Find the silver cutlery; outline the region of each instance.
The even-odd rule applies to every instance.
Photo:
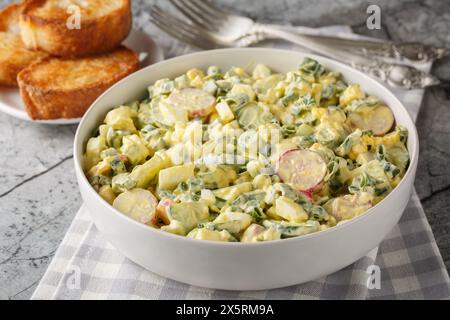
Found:
[[[234,14],[221,9],[214,6],[211,2],[202,0],[169,0],[172,4],[194,23],[207,29],[211,28],[211,23],[218,27],[215,31],[223,31],[224,28],[232,31],[221,32],[218,36],[219,41],[232,41],[246,34],[254,34],[259,36],[255,38],[261,41],[274,36],[269,32],[264,32],[265,29],[281,29],[287,31],[294,32],[307,38],[324,44],[344,47],[348,50],[355,50],[355,53],[370,57],[376,56],[390,63],[396,62],[415,67],[416,65],[431,62],[442,57],[450,55],[450,49],[428,46],[423,45],[419,43],[403,43],[399,44],[374,38],[364,37],[358,36],[358,38],[353,34],[341,34],[337,36],[321,35],[317,28],[282,26],[270,24],[260,24],[247,17]]]
[[[232,15],[225,15],[201,1],[197,0],[186,1],[180,0],[170,0],[191,22],[187,22],[168,13],[155,6],[151,9],[151,16],[154,23],[163,30],[174,37],[197,47],[207,49],[226,47],[246,46],[252,42],[252,38],[262,34],[292,42],[319,53],[336,59],[346,63],[392,86],[409,89],[426,87],[440,83],[438,79],[427,73],[410,66],[390,63],[377,59],[365,57],[334,47],[327,46],[303,36],[269,26],[255,23],[250,19]],[[190,5],[181,6],[186,3]]]
[[[299,34],[307,38],[325,44],[340,47],[365,57],[375,57],[389,63],[396,63],[415,67],[419,67],[450,55],[450,48],[428,46],[418,43],[403,43],[397,44],[393,42],[373,39],[368,40],[364,39],[358,39],[339,37],[334,37],[319,34],[311,35],[300,32]],[[269,35],[260,33],[255,33],[242,37],[239,42],[247,46],[254,45],[265,40],[273,38]],[[288,28],[281,26],[273,26],[288,31],[298,33],[295,28]]]

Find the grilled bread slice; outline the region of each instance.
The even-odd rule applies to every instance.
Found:
[[[22,4],[12,4],[0,11],[0,86],[17,87],[17,74],[32,63],[39,59],[47,56],[46,53],[27,50],[20,37],[19,22],[19,17],[23,7]]]
[[[23,46],[20,36],[5,32],[0,32],[0,86],[17,87],[17,77],[18,73],[31,64],[36,61],[47,56],[47,54],[41,52],[28,50]]]
[[[27,0],[20,18],[20,24],[22,39],[28,48],[42,50],[56,56],[69,57],[78,57],[108,52],[116,48],[128,36],[132,25],[131,0]],[[79,21],[79,29],[77,24]]]
[[[115,83],[135,71],[139,68],[139,61],[137,55],[130,49],[121,46],[113,52],[85,58],[64,59],[52,57],[47,58],[33,64],[19,73],[18,79],[21,95],[29,115],[33,120],[44,120],[66,118],[80,118],[96,98]]]
[[[19,22],[19,18],[23,7],[23,3],[15,3],[7,6],[0,11],[0,32],[6,32],[16,34],[20,34]]]

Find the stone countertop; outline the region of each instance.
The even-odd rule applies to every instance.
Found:
[[[0,159],[0,299],[28,299],[45,271],[74,216],[81,204],[73,167],[72,144],[76,126],[49,126],[24,122],[0,113],[0,144],[3,154]],[[260,0],[217,0],[216,3],[229,9],[239,11],[260,21],[284,24],[319,26],[334,24],[351,24],[356,32],[399,41],[419,41],[424,43],[450,47],[450,6],[446,0],[421,0],[380,1],[334,0],[327,1],[287,0],[282,1]],[[418,122],[421,150],[416,186],[448,270],[450,270],[450,104],[450,91],[440,87],[427,90]],[[179,52],[179,43],[160,31],[148,22],[148,8],[155,2],[165,8],[171,8],[166,0],[134,0],[135,26],[151,34],[163,48],[168,58]],[[366,29],[366,8],[373,3],[381,6],[382,30],[373,32]],[[448,76],[450,69],[450,58],[435,64],[434,71],[442,77]],[[0,8],[12,1],[0,0]]]

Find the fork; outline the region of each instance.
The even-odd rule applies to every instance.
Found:
[[[300,34],[310,40],[324,44],[339,46],[356,50],[359,54],[372,58],[374,55],[387,62],[392,63],[399,63],[415,67],[418,64],[422,64],[434,61],[450,54],[450,49],[427,46],[417,43],[408,43],[396,44],[392,42],[366,37],[359,37],[362,39],[356,39],[353,34],[336,37],[318,34],[318,29],[305,27],[296,27],[288,29],[294,29],[296,34]],[[199,26],[204,28],[208,31],[213,31],[213,35],[219,43],[225,44],[236,41],[247,34],[254,34],[253,41],[261,41],[267,38],[281,37],[279,33],[274,34],[273,29],[279,29],[287,31],[288,27],[268,24],[260,24],[247,17],[238,15],[225,11],[214,6],[209,1],[197,0],[169,0],[174,6],[193,22]],[[284,40],[293,41],[288,39]]]
[[[392,86],[408,89],[423,88],[440,83],[438,79],[431,75],[413,67],[388,63],[375,59],[371,59],[316,43],[303,36],[293,34],[283,30],[275,29],[255,23],[250,19],[244,21],[239,19],[239,23],[231,23],[227,29],[221,30],[227,21],[234,20],[228,16],[222,16],[202,2],[197,0],[193,0],[189,3],[196,3],[203,8],[190,11],[184,7],[182,13],[189,13],[190,23],[176,17],[155,6],[151,8],[152,21],[160,28],[169,34],[178,39],[200,48],[209,49],[224,47],[242,46],[248,37],[260,33],[267,33],[273,36],[290,41],[322,54],[336,59],[348,64],[352,61],[350,65]],[[211,17],[206,17],[205,12],[211,13]],[[240,28],[248,31],[244,34]],[[171,0],[174,4],[178,1]]]

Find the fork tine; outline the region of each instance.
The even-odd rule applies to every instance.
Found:
[[[205,10],[204,7],[204,3],[200,3],[202,4],[200,6],[198,1],[188,0],[178,0],[179,3],[185,7],[190,8],[190,10],[203,19],[208,21],[208,23],[213,24],[218,24],[219,22],[223,22],[227,17],[227,15],[221,14],[217,14],[213,13],[209,10]]]
[[[197,34],[194,30],[186,29],[183,25],[178,23],[179,22],[174,21],[166,16],[155,10],[151,13],[151,17],[153,18],[154,22],[158,23],[158,25],[164,26],[168,32],[169,33],[173,35],[177,35],[179,34],[183,36],[183,38],[187,38],[191,40],[195,40],[197,36]]]
[[[151,11],[151,12],[160,17],[162,21],[167,22],[170,24],[173,24],[184,30],[186,30],[192,33],[199,33],[199,28],[195,25],[190,24],[176,17],[161,9],[157,6],[154,6]]]
[[[158,7],[154,6],[151,9],[150,13],[152,20],[152,22],[164,31],[174,37],[184,42],[186,42],[197,47],[209,49],[218,47],[211,41],[212,40],[207,38],[194,27],[189,25],[177,18],[172,16],[161,10]]]
[[[211,1],[195,0],[191,0],[191,2],[196,4],[199,8],[208,13],[216,18],[223,18],[231,14],[213,5]]]
[[[205,43],[200,44],[197,39],[192,38],[191,36],[187,35],[180,30],[175,30],[177,29],[172,27],[174,26],[170,26],[163,21],[158,18],[154,17],[151,17],[151,22],[152,22],[162,30],[174,38],[179,40],[190,45],[200,48],[208,49],[210,48],[205,45]]]
[[[193,8],[191,1],[169,0],[174,6],[190,20],[194,23],[199,25],[207,30],[211,27],[215,27],[215,25],[211,22],[210,17],[206,18],[201,12],[199,15],[197,8]]]

